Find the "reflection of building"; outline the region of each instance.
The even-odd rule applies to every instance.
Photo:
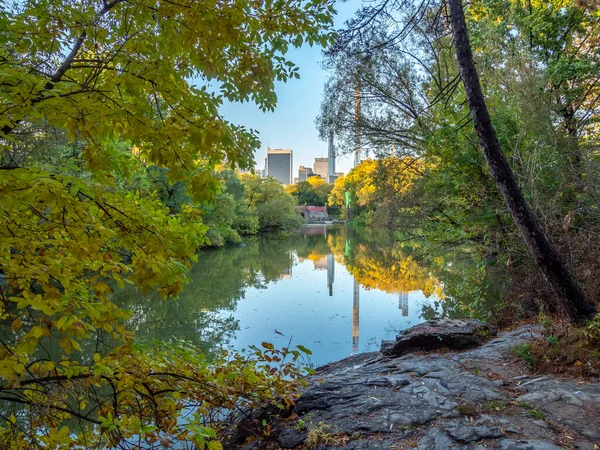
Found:
[[[325,256],[317,260],[313,260],[314,271],[315,270],[327,270],[328,266],[327,256]]]
[[[293,252],[290,251],[288,252],[290,264],[289,265],[281,274],[279,279],[291,279],[292,277],[293,257]]]
[[[317,175],[321,177],[322,179],[327,180],[328,176],[328,158],[315,158],[314,167],[313,171]]]
[[[292,275],[292,267],[290,264],[290,267],[289,267],[283,271],[284,272],[280,275],[280,279],[291,279]]]
[[[265,169],[266,173],[265,176],[272,177],[276,179],[285,185],[291,184],[293,176],[292,175],[293,157],[292,150],[288,149],[268,149],[265,161]]]
[[[333,253],[329,253],[327,257],[327,282],[329,294],[329,296],[333,296],[334,271],[335,273],[335,262]]]
[[[408,316],[408,292],[400,292],[399,297],[399,307],[402,311],[402,316]]]
[[[298,182],[306,181],[312,176],[314,176],[314,173],[312,169],[313,168],[302,166],[299,167],[298,178]]]
[[[310,236],[325,236],[326,234],[326,229],[323,225],[320,225],[316,226],[310,226],[304,227],[304,235],[305,237]]]
[[[353,279],[353,319],[352,340],[353,352],[358,352],[359,328],[359,290],[360,286],[356,279]]]

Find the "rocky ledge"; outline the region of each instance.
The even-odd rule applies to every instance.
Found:
[[[349,449],[412,449],[428,450],[459,449],[552,450],[566,448],[591,450],[600,448],[600,384],[572,379],[547,376],[536,377],[528,375],[525,366],[509,353],[511,349],[535,337],[539,331],[533,326],[526,326],[513,331],[501,333],[478,348],[459,352],[409,354],[399,357],[388,357],[379,352],[360,354],[319,368],[299,400],[294,415],[274,424],[275,443],[267,444],[268,448],[316,448],[320,450]],[[257,441],[244,444],[245,449],[259,448]]]

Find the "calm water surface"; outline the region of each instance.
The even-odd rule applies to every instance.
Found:
[[[184,339],[193,342],[208,354],[224,347],[242,348],[266,341],[281,346],[302,344],[312,351],[312,363],[317,366],[360,352],[377,350],[382,339],[392,339],[399,331],[422,321],[421,315],[424,309],[430,313],[439,307],[439,300],[444,297],[444,285],[418,257],[414,246],[398,244],[390,232],[348,228],[344,226],[331,225],[327,226],[307,226],[299,232],[283,238],[261,238],[248,241],[245,247],[228,248],[204,251],[191,271],[191,281],[177,301],[161,300],[154,295],[143,295],[130,289],[117,294],[117,301],[135,312],[129,326],[135,329],[139,339]],[[454,262],[444,260],[438,267],[450,268]]]

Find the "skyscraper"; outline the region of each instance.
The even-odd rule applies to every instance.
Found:
[[[299,167],[298,180],[300,182],[305,181],[312,176],[314,176],[314,173],[312,169],[313,168],[302,166]]]
[[[328,152],[328,174],[327,179],[328,183],[333,184],[336,178],[335,175],[335,158],[334,137],[332,129],[329,133]]]
[[[314,167],[313,172],[325,180],[329,179],[328,178],[328,158],[315,158]]]
[[[292,149],[269,149],[267,152],[267,156],[265,162],[266,177],[273,177],[285,185],[291,184],[293,177],[292,173],[293,161]]]

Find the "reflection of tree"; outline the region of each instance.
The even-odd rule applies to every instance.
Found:
[[[428,268],[421,265],[411,256],[404,253],[399,245],[379,247],[374,247],[362,244],[356,244],[351,251],[351,255],[347,260],[347,268],[361,285],[367,288],[377,289],[390,293],[396,293],[420,290],[428,297],[432,294],[442,295],[442,287],[440,281],[433,276]]]
[[[199,256],[199,260],[190,271],[190,283],[184,290],[177,300],[162,300],[157,293],[143,294],[132,288],[122,290],[115,294],[115,301],[134,313],[127,325],[135,331],[139,341],[148,342],[154,339],[167,340],[174,338],[190,341],[206,354],[210,354],[229,342],[238,328],[237,321],[223,314],[223,310],[234,310],[238,301],[243,298],[247,287],[263,288],[268,283],[278,279],[289,270],[293,262],[293,257],[289,249],[295,239],[268,239],[262,238],[249,241],[245,247],[227,248],[203,251]]]
[[[160,299],[156,294],[143,294],[129,288],[115,294],[117,302],[133,312],[129,325],[141,340],[148,342],[154,339],[168,340],[174,338],[188,340],[209,355],[229,342],[238,328],[238,323],[225,312],[235,310],[238,301],[244,297],[247,288],[261,289],[289,274],[296,254],[299,259],[328,262],[325,257],[332,254],[336,261],[345,266],[362,287],[397,294],[420,290],[427,296],[435,294],[438,308],[424,311],[429,314],[472,315],[484,318],[493,308],[493,302],[499,297],[500,285],[490,274],[486,265],[477,264],[470,258],[449,256],[433,257],[434,251],[424,242],[397,243],[393,234],[385,230],[329,226],[325,227],[308,227],[284,237],[260,238],[248,241],[246,247],[232,247],[203,251],[190,273],[191,282],[176,301]]]
[[[444,296],[443,301],[435,302],[435,311],[431,308],[424,308],[423,313],[424,317],[429,317],[435,315],[440,315],[452,317],[473,317],[485,320],[490,320],[501,305],[501,299],[510,284],[510,279],[502,269],[478,260],[473,255],[462,253],[455,255],[448,255],[436,258],[430,262],[432,269],[444,283]]]

